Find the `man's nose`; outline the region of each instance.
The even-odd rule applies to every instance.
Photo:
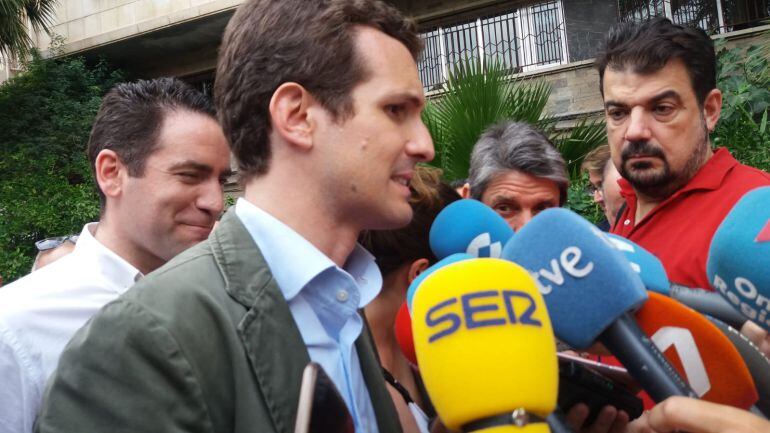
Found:
[[[595,203],[602,203],[604,200],[603,196],[603,192],[601,188],[596,188],[593,193],[593,199]]]
[[[530,222],[535,215],[531,210],[527,209],[523,209],[515,215],[515,216],[508,220],[509,225],[514,231],[518,231],[528,223]]]
[[[428,162],[434,159],[435,153],[433,141],[427,128],[421,120],[418,120],[412,137],[407,144],[406,152],[410,156],[421,162]]]
[[[642,107],[636,107],[629,113],[629,121],[625,135],[625,140],[629,142],[638,141],[648,141],[651,137],[651,132],[649,122],[650,120],[649,116]]]
[[[218,216],[224,208],[224,193],[222,184],[216,178],[201,185],[202,190],[200,192],[196,201],[196,206],[200,209],[215,216]]]

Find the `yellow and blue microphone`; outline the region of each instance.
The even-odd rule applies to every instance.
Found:
[[[429,275],[415,292],[412,307],[412,322],[415,348],[423,380],[433,403],[441,419],[448,428],[470,432],[499,433],[506,432],[545,433],[551,431],[544,420],[556,407],[558,388],[558,368],[554,335],[546,306],[534,280],[524,268],[512,262],[491,258],[475,258],[449,264]]]

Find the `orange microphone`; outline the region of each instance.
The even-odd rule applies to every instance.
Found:
[[[700,398],[713,402],[748,409],[758,401],[759,397],[751,374],[741,356],[727,337],[705,317],[669,297],[653,292],[649,292],[649,299],[635,315],[640,326]]]

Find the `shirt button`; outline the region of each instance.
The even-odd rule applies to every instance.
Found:
[[[343,303],[347,301],[349,297],[349,295],[347,291],[345,290],[339,290],[336,295],[336,299],[340,302]]]
[[[626,219],[624,222],[624,225],[627,226],[631,223],[630,219]]]

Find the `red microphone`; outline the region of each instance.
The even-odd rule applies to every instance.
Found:
[[[407,303],[405,302],[398,311],[395,323],[395,328],[396,338],[402,352],[405,356],[412,364],[417,365],[417,361],[416,356],[413,339],[411,321],[410,315]]]
[[[644,332],[649,336],[671,364],[688,383],[700,398],[716,403],[747,409],[756,403],[759,398],[754,382],[748,369],[740,354],[724,334],[706,318],[693,310],[670,298],[654,292],[649,292],[649,299],[636,314],[637,321]]]

